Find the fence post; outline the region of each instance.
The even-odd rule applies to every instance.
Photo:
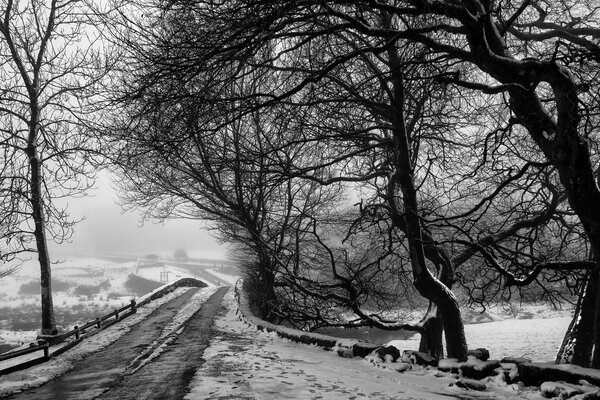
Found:
[[[132,313],[136,313],[136,302],[133,298],[131,301],[131,305]]]
[[[78,340],[80,337],[80,331],[78,326],[74,326],[76,340]]]

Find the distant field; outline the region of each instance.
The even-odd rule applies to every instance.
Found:
[[[184,277],[193,277],[192,273],[184,269],[167,265],[149,268],[140,268],[136,262],[119,262],[102,259],[88,258],[71,258],[53,266],[52,272],[53,288],[53,299],[57,326],[61,330],[70,330],[75,325],[80,325],[123,306],[138,297],[168,282]],[[35,338],[40,325],[39,266],[33,261],[25,263],[16,274],[0,279],[0,346],[14,345]]]
[[[163,266],[139,268],[136,262],[119,262],[88,258],[90,259],[70,259],[53,267],[53,278],[56,282],[53,295],[57,325],[62,330],[67,330],[128,304],[131,300],[161,285],[161,278],[171,280],[194,275],[188,270],[171,266]],[[544,305],[525,304],[510,310],[515,315],[509,315],[504,311],[491,309],[484,314],[472,311],[463,313],[470,323],[465,328],[470,348],[484,347],[489,349],[492,357],[501,357],[507,355],[523,356],[542,361],[553,360],[570,320],[570,310],[552,310]],[[0,353],[12,346],[35,339],[40,325],[38,269],[36,263],[26,263],[18,273],[0,280]],[[395,339],[403,339],[396,342],[404,349],[418,349],[418,334],[407,340],[407,333],[353,331],[343,332],[333,330],[327,333],[341,337],[348,336],[383,344]],[[209,272],[232,284],[236,278],[223,273],[223,267]],[[132,274],[139,278],[131,279]],[[480,321],[486,323],[472,323]]]

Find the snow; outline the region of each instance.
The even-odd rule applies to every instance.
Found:
[[[210,398],[243,398],[268,399],[324,399],[393,399],[397,398],[430,399],[448,399],[450,378],[435,378],[429,370],[418,370],[409,374],[401,374],[389,368],[376,368],[365,359],[357,358],[350,359],[338,357],[336,353],[313,346],[301,345],[279,337],[273,333],[265,333],[238,320],[232,289],[226,295],[223,302],[228,311],[215,320],[216,335],[202,357],[206,362],[196,372],[190,385],[190,392],[184,399],[191,400]]]
[[[465,324],[465,334],[470,349],[485,348],[489,350],[491,359],[498,359],[509,356],[525,357],[538,362],[553,362],[556,356],[571,319],[567,317],[557,317],[553,318],[529,319],[508,319],[499,321],[476,324]],[[415,350],[419,348],[420,335],[415,335],[407,340],[398,340],[390,341],[387,345],[392,345],[401,350]]]
[[[213,269],[206,269],[206,272],[211,273],[209,274],[213,275],[218,278],[225,283],[229,284],[227,285],[235,286],[236,282],[238,281],[240,277],[221,273]]]
[[[128,293],[124,285],[129,274],[136,270],[136,262],[120,263],[92,258],[68,258],[52,266],[53,280],[72,283],[73,287],[66,291],[54,291],[53,296],[54,306],[68,308],[83,305],[88,306],[92,303],[101,301],[111,307],[120,307],[124,299],[116,298],[109,298],[108,293]],[[39,305],[39,295],[25,295],[18,293],[22,285],[34,281],[39,282],[39,266],[35,260],[25,261],[20,270],[16,273],[0,279],[0,290],[3,307],[16,308],[31,305]],[[104,294],[96,295],[88,300],[72,293],[75,286],[82,285],[92,285],[96,286],[105,281],[110,281],[110,286]]]
[[[139,360],[145,360],[128,373],[134,373],[153,359],[159,356],[166,348],[183,330],[183,326],[201,307],[203,303],[219,289],[216,287],[208,287],[195,293],[176,314],[171,322],[164,327],[159,338],[145,348],[142,352],[132,363],[132,365],[138,364]]]
[[[162,282],[161,277],[166,278],[165,283],[174,281],[183,278],[195,278],[195,274],[188,270],[174,266],[168,265],[163,266],[149,267],[141,267],[135,271],[135,275],[140,276],[140,277],[158,282]],[[210,286],[211,285],[209,282],[205,282]]]
[[[541,399],[540,391],[525,391],[517,385],[506,385],[495,378],[484,382],[487,388],[485,392],[466,391],[456,386],[456,379],[452,375],[440,373],[435,369],[379,361],[374,358],[341,358],[336,351],[326,351],[319,347],[299,344],[279,337],[273,333],[265,333],[240,320],[233,290],[229,290],[223,301],[225,308],[214,321],[215,334],[204,354],[197,355],[206,361],[195,373],[185,399],[190,400],[210,398],[297,399],[445,399],[457,396],[471,398]],[[187,288],[180,288],[138,309],[138,313],[102,331],[63,354],[41,365],[0,377],[0,395],[38,385],[67,371],[75,360],[102,349],[128,331],[131,326],[144,318],[157,307],[184,292]],[[541,333],[548,333],[546,338],[521,333],[520,337],[539,341],[542,347],[554,335],[551,330],[552,319],[540,320],[521,320],[467,325],[467,334],[472,348],[504,340],[507,349],[514,349],[517,332],[524,329],[536,329]],[[210,287],[198,291],[178,312],[171,322],[162,328],[161,337],[144,349],[138,363],[133,362],[128,373],[132,373],[161,354],[181,331],[183,325],[218,288]],[[417,348],[419,342],[413,338],[411,346],[403,348]]]
[[[37,338],[38,332],[37,330],[23,331],[15,331],[2,329],[0,332],[0,343],[3,343],[14,346],[18,346],[24,343],[33,342]]]

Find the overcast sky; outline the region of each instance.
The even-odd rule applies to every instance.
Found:
[[[71,215],[75,220],[85,216],[85,220],[76,225],[72,243],[53,247],[57,253],[75,253],[82,254],[105,253],[132,253],[136,254],[157,253],[171,254],[178,248],[185,248],[192,257],[223,258],[226,254],[226,247],[218,244],[202,226],[201,221],[175,220],[167,221],[163,224],[152,222],[146,222],[140,227],[140,215],[135,213],[123,213],[120,206],[115,203],[118,197],[112,188],[108,176],[102,175],[98,180],[96,185],[98,189],[91,191],[89,197],[69,199],[68,206]]]

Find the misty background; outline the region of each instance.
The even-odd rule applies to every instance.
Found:
[[[52,255],[76,255],[80,256],[110,253],[139,254],[157,253],[171,255],[176,249],[184,248],[191,257],[218,259],[226,258],[226,247],[210,236],[201,221],[182,219],[168,220],[163,223],[155,221],[142,221],[141,211],[132,211],[124,213],[118,203],[118,196],[110,177],[105,171],[98,175],[95,188],[89,191],[86,197],[65,199],[57,205],[66,205],[73,221],[85,218],[76,225],[70,243],[52,244]]]

